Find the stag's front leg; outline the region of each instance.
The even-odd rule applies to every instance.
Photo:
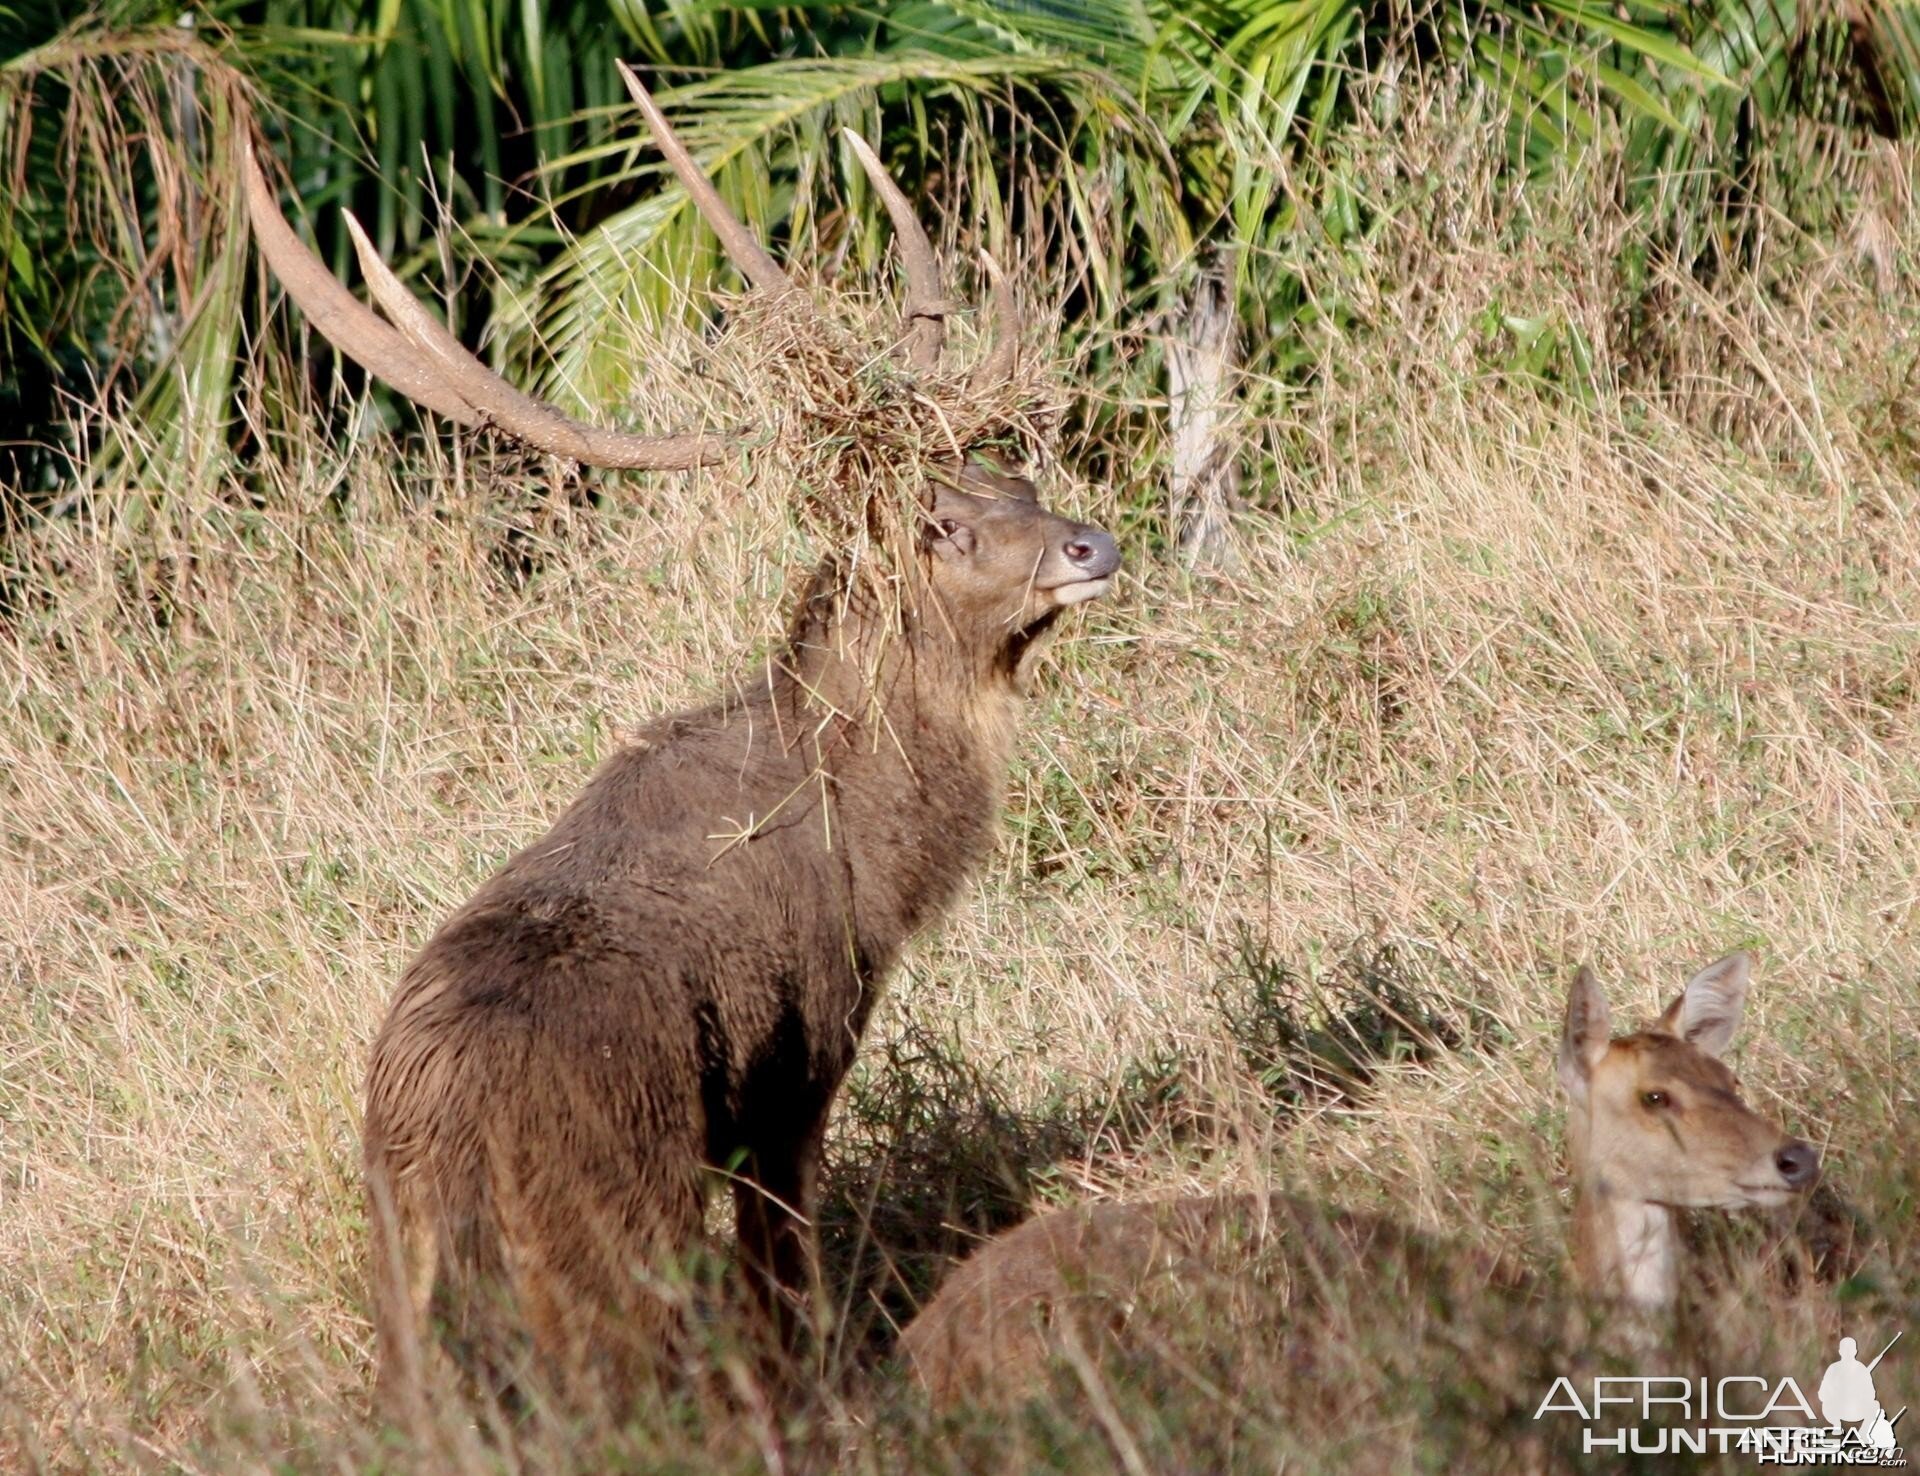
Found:
[[[823,1113],[793,1140],[751,1156],[733,1185],[740,1258],[754,1307],[770,1345],[782,1364],[790,1366],[800,1348],[817,1276],[817,1247],[814,1224],[817,1175],[826,1117]]]

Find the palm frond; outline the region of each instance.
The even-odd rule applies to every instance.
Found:
[[[79,349],[89,382],[74,387],[90,399],[136,400],[149,438],[133,452],[136,476],[150,459],[174,486],[197,486],[219,464],[230,410],[246,244],[228,180],[237,128],[251,115],[243,80],[193,28],[178,26],[109,29],[83,22],[0,62],[0,153],[12,170],[0,209],[0,328],[11,352],[31,352],[55,375],[67,347]],[[58,162],[58,173],[41,172],[48,158]]]

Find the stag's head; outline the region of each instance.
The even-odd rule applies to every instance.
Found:
[[[970,375],[941,372],[950,312],[938,257],[906,198],[862,138],[845,136],[893,223],[906,289],[895,346],[902,364],[875,380],[868,350],[845,350],[810,300],[729,209],[634,73],[621,73],[661,152],[753,291],[749,300],[789,324],[802,320],[820,333],[782,333],[787,352],[755,390],[777,400],[783,382],[803,409],[790,417],[790,439],[827,450],[795,482],[840,495],[837,514],[816,519],[844,537],[859,533],[883,558],[829,558],[830,568],[888,568],[887,585],[913,628],[959,645],[974,669],[1003,671],[1014,680],[1062,609],[1106,592],[1121,562],[1112,536],[1045,511],[1030,480],[973,449],[1019,429],[1017,363],[1021,325],[1013,291],[991,259],[983,256],[990,296],[991,344]],[[517,390],[484,365],[412,297],[378,255],[350,213],[345,219],[379,316],[333,277],[288,225],[250,149],[245,159],[247,201],[261,253],[315,328],[349,358],[427,408],[463,426],[492,428],[538,450],[597,467],[685,471],[752,452],[753,437],[704,430],[672,435],[641,435],[580,422]]]
[[[977,653],[981,664],[1018,682],[1042,638],[1064,608],[1104,595],[1121,565],[1117,544],[1103,529],[1067,520],[1042,508],[1032,482],[994,463],[976,461],[954,471],[939,471],[922,513],[920,570],[931,609],[921,616],[928,629],[953,631],[963,649]]]

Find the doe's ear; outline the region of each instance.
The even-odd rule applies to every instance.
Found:
[[[1611,1039],[1611,1016],[1604,992],[1592,969],[1584,964],[1577,973],[1570,990],[1557,1063],[1557,1074],[1568,1095],[1576,1100],[1585,1098],[1594,1068],[1605,1055]]]
[[[1716,1057],[1725,1052],[1741,1022],[1751,974],[1751,956],[1743,951],[1733,953],[1699,971],[1661,1015],[1656,1028],[1679,1038]]]

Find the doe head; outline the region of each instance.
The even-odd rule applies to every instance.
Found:
[[[1692,978],[1652,1027],[1614,1039],[1605,995],[1592,971],[1583,966],[1572,985],[1558,1059],[1558,1074],[1570,1100],[1569,1141],[1577,1174],[1617,1195],[1666,1206],[1731,1208],[1778,1205],[1811,1188],[1819,1174],[1819,1154],[1811,1144],[1791,1136],[1743,1101],[1735,1075],[1720,1058],[1740,1025],[1751,973],[1750,955],[1739,951],[1703,969]]]

